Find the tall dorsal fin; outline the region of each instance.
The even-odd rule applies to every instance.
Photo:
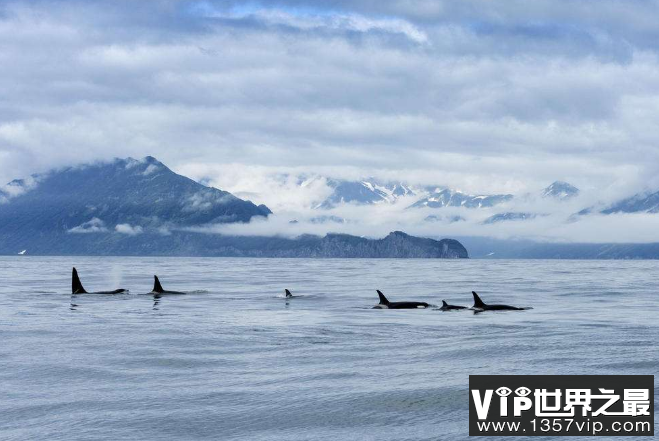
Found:
[[[159,293],[163,293],[164,291],[164,290],[161,285],[157,276],[155,274],[154,276],[154,287],[152,292]]]
[[[445,300],[442,300],[442,303],[444,307],[448,307],[449,306]]]
[[[388,305],[390,302],[388,300],[380,290],[377,290],[378,295],[380,300],[379,304]]]
[[[291,292],[287,289],[285,289],[285,295],[287,298],[292,297],[292,296]]]
[[[472,291],[472,292],[474,299],[474,307],[481,308],[487,305],[483,302],[475,291]]]
[[[73,267],[72,274],[72,294],[76,294],[87,293],[80,281],[77,271],[75,267]]]

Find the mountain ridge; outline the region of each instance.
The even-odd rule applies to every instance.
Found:
[[[3,192],[7,200],[0,207],[0,221],[4,227],[20,224],[21,228],[30,228],[40,231],[51,229],[69,231],[90,222],[98,225],[99,221],[111,227],[124,224],[137,225],[143,228],[160,228],[172,222],[171,214],[177,212],[177,218],[173,223],[182,226],[207,223],[246,222],[256,216],[266,217],[272,212],[265,206],[257,206],[251,202],[240,199],[228,192],[202,185],[184,176],[176,174],[155,158],[148,156],[140,160],[129,158],[53,170],[46,173],[31,176],[33,183],[7,197],[7,191]],[[7,185],[15,188],[24,180],[16,180]]]
[[[448,207],[461,207],[470,209],[491,208],[519,199],[523,200],[534,197],[531,193],[520,196],[515,196],[511,194],[470,194],[444,186],[415,186],[400,182],[391,181],[384,183],[372,178],[360,180],[345,180],[316,176],[310,179],[324,178],[332,193],[323,200],[311,207],[317,209],[332,209],[344,204],[368,205],[397,203],[401,198],[419,198],[411,203],[408,208],[425,208],[438,209]],[[560,201],[565,201],[580,195],[580,189],[564,181],[556,181],[538,192],[537,197],[550,198]],[[307,182],[308,177],[302,177],[298,181],[302,185]]]
[[[36,238],[22,242],[23,248],[19,247],[8,248],[6,243],[0,243],[0,255],[15,255],[23,249],[28,249],[28,255],[100,255],[123,256],[167,256],[301,258],[469,258],[468,250],[458,241],[453,239],[435,239],[414,237],[401,232],[393,232],[383,238],[373,239],[344,234],[330,233],[324,236],[302,235],[295,238],[286,238],[278,236],[231,236],[216,234],[177,231],[167,235],[150,232],[144,232],[134,236],[122,234],[86,234],[74,235],[73,240],[67,242],[66,248],[61,247],[59,242],[54,243]]]
[[[149,156],[139,160],[129,158],[59,169],[25,179],[14,180],[1,190],[0,217],[0,254],[14,255],[27,250],[27,255],[137,255],[283,257],[327,257],[468,258],[467,250],[458,242],[450,239],[437,240],[414,237],[401,232],[395,232],[381,239],[371,239],[343,234],[328,234],[324,237],[307,235],[291,239],[274,236],[231,236],[202,232],[193,232],[190,228],[225,223],[246,223],[255,218],[266,217],[273,213],[264,205],[256,205],[225,191],[203,185],[172,171],[155,158]]]

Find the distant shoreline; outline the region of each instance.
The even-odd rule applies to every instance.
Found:
[[[460,261],[464,260],[493,261],[525,261],[529,260],[538,261],[652,261],[659,260],[659,257],[637,258],[600,258],[584,257],[582,258],[574,257],[567,258],[555,257],[488,257],[478,256],[465,259],[449,259],[426,257],[320,257],[316,256],[312,257],[291,256],[293,257],[277,256],[247,256],[225,255],[177,255],[165,254],[161,255],[155,254],[149,255],[127,254],[27,254],[23,255],[13,254],[6,254],[0,253],[0,258],[11,257],[21,258],[38,257],[51,257],[55,258],[78,257],[90,257],[135,258],[185,258],[194,259],[205,258],[258,259],[317,260],[413,260],[417,261],[424,260],[441,260]]]

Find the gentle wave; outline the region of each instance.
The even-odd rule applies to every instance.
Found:
[[[0,433],[3,440],[45,439],[58,440],[117,439],[328,440],[347,439],[400,440],[461,439],[467,436],[468,407],[467,388],[469,374],[655,374],[659,365],[659,326],[656,315],[658,272],[654,261],[633,261],[345,260],[178,258],[21,257],[0,259],[0,410]],[[533,306],[534,310],[475,314],[471,311],[445,312],[437,310],[372,310],[377,301],[376,287],[392,299],[472,306],[471,290],[478,291],[486,302]],[[130,288],[131,295],[70,295],[70,270],[75,264],[88,290]],[[158,274],[168,290],[191,290],[187,296],[136,295],[151,292],[153,274]],[[301,297],[284,299],[284,287]]]

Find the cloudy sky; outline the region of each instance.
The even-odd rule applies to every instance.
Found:
[[[259,187],[271,186],[273,173],[318,173],[338,177],[378,177],[415,183],[446,185],[473,193],[509,192],[516,194],[535,191],[559,178],[612,199],[659,185],[659,2],[654,0],[412,0],[244,1],[8,1],[0,5],[0,183],[59,166],[120,157],[153,155],[175,170],[265,203],[276,196]],[[285,201],[272,201],[277,207],[300,204],[307,195],[291,192]]]

